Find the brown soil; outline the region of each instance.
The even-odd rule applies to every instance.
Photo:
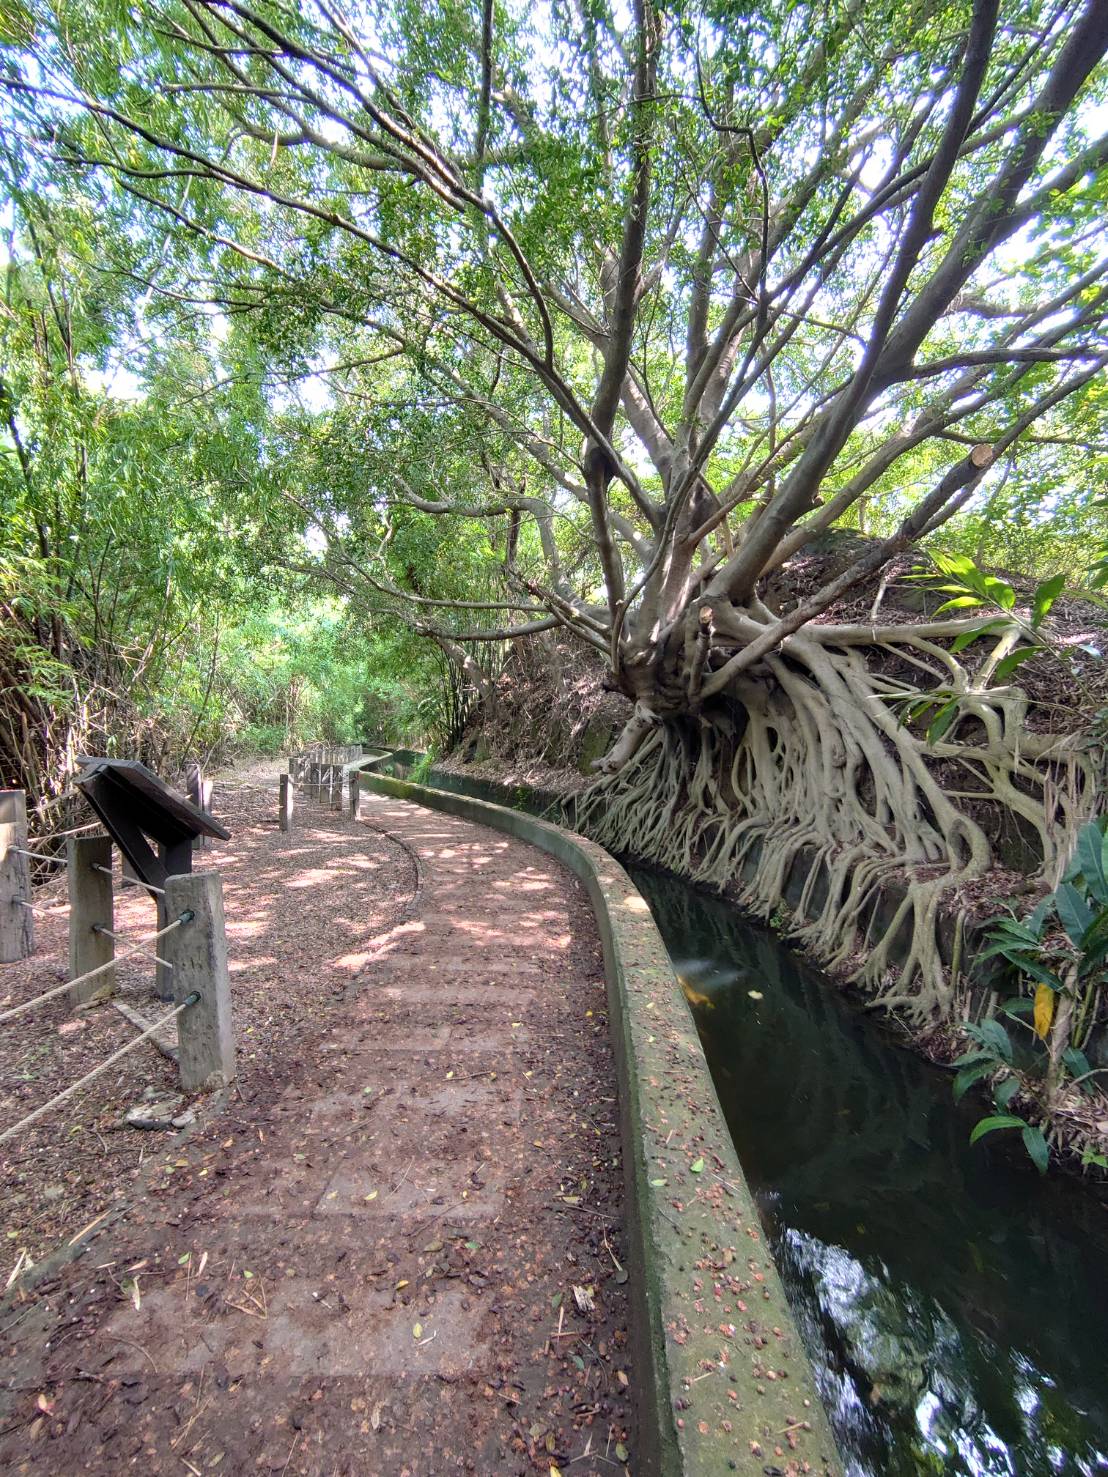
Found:
[[[248,1102],[277,1080],[302,1043],[305,1018],[320,1026],[337,1010],[371,940],[394,920],[414,890],[413,866],[398,843],[319,810],[290,846],[280,845],[275,829],[277,768],[271,761],[217,782],[214,808],[233,836],[194,855],[194,870],[217,868],[223,876],[236,1017],[240,1028],[239,1091]],[[148,1087],[175,1092],[175,1066],[152,1046],[139,1048],[48,1117],[0,1147],[4,1186],[3,1280],[24,1251],[35,1263],[62,1238],[71,1237],[109,1205],[128,1201],[150,1155],[161,1147],[156,1134],[124,1128],[122,1118]],[[109,1005],[75,1016],[64,993],[0,1029],[0,1129],[14,1123],[135,1037],[136,1029]],[[0,965],[0,1010],[32,998],[67,978],[68,908],[63,871],[36,893],[36,950],[24,963]],[[122,937],[117,952],[157,930],[153,899],[132,888],[123,889],[117,872],[115,929]],[[118,964],[119,999],[153,1020],[168,1008],[153,994],[153,963],[141,956]],[[297,900],[295,910],[275,906],[288,893]]]
[[[630,1389],[618,1130],[596,924],[579,885],[544,856],[479,828],[395,802],[373,801],[369,828],[311,809],[290,838],[275,832],[270,797],[243,792],[230,819],[234,840],[209,858],[224,871],[240,1035],[241,1097],[228,1095],[183,1143],[111,1127],[158,1060],[141,1048],[143,1072],[94,1121],[117,1154],[83,1164],[77,1190],[42,1207],[25,1186],[25,1223],[73,1233],[98,1209],[129,1201],[125,1215],[104,1221],[87,1254],[12,1296],[0,1317],[5,1374],[0,1396],[0,1468],[17,1472],[395,1474],[610,1471],[629,1458]],[[93,1122],[88,1107],[53,1120],[54,1142],[65,1141],[70,1121]],[[67,1183],[58,1149],[47,1152],[46,1175]]]

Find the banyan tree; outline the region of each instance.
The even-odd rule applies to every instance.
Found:
[[[410,622],[483,689],[488,647],[554,627],[588,647],[626,703],[626,722],[579,807],[579,821],[609,844],[741,889],[765,910],[798,875],[806,937],[825,961],[863,971],[879,994],[922,1018],[946,1011],[953,985],[937,942],[940,919],[994,888],[1005,836],[1018,833],[1029,877],[1056,878],[1077,825],[1096,808],[1102,758],[1087,716],[1098,686],[1090,611],[1058,597],[1087,578],[1078,559],[1036,588],[983,572],[974,558],[942,556],[944,534],[969,516],[1041,519],[1069,501],[1097,528],[1107,340],[1105,67],[1108,15],[1101,0],[948,0],[875,9],[856,0],[760,7],[710,0],[423,7],[243,0],[138,0],[125,11],[92,0],[79,25],[30,0],[21,25],[35,40],[35,69],[0,60],[9,107],[35,148],[102,190],[107,206],[162,220],[177,244],[162,251],[151,229],[127,265],[164,310],[202,304],[285,376],[323,386],[327,428],[304,437],[289,495],[311,533],[303,564],[366,607]],[[435,581],[413,551],[415,528],[438,549]],[[909,584],[920,547],[940,551],[931,579]],[[464,575],[474,543],[493,553],[480,580]],[[878,891],[899,878],[901,901],[878,906]]]

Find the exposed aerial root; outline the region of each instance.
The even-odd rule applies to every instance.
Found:
[[[625,768],[596,782],[575,800],[575,823],[603,845],[733,893],[756,914],[769,918],[784,906],[792,915],[792,935],[825,966],[856,980],[875,1001],[921,1027],[951,1018],[957,988],[938,946],[942,919],[965,917],[964,889],[985,879],[997,861],[982,822],[996,806],[1019,818],[1038,855],[1035,876],[1053,885],[1077,828],[1095,807],[1096,756],[1071,741],[1026,732],[1023,694],[1008,688],[967,695],[957,721],[934,746],[899,722],[886,701],[892,683],[874,673],[859,648],[834,649],[818,640],[801,640],[735,687],[736,703],[727,711],[655,725]],[[902,628],[893,639],[939,661],[950,680],[949,654]]]

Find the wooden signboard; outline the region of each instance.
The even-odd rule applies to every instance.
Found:
[[[202,836],[230,839],[230,832],[182,794],[166,784],[138,761],[79,757],[83,770],[75,782],[120,850],[139,882],[162,891],[167,877],[192,872],[193,841]]]

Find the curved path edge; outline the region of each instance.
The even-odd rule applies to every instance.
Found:
[[[364,791],[402,799],[504,832],[553,855],[587,888],[602,940],[618,1082],[629,1244],[633,1254],[629,1287],[637,1365],[638,1472],[666,1477],[702,1477],[732,1470],[760,1477],[766,1471],[837,1474],[841,1469],[829,1425],[714,1089],[699,1039],[648,905],[618,862],[600,846],[561,827],[501,806],[362,770],[357,782]]]

